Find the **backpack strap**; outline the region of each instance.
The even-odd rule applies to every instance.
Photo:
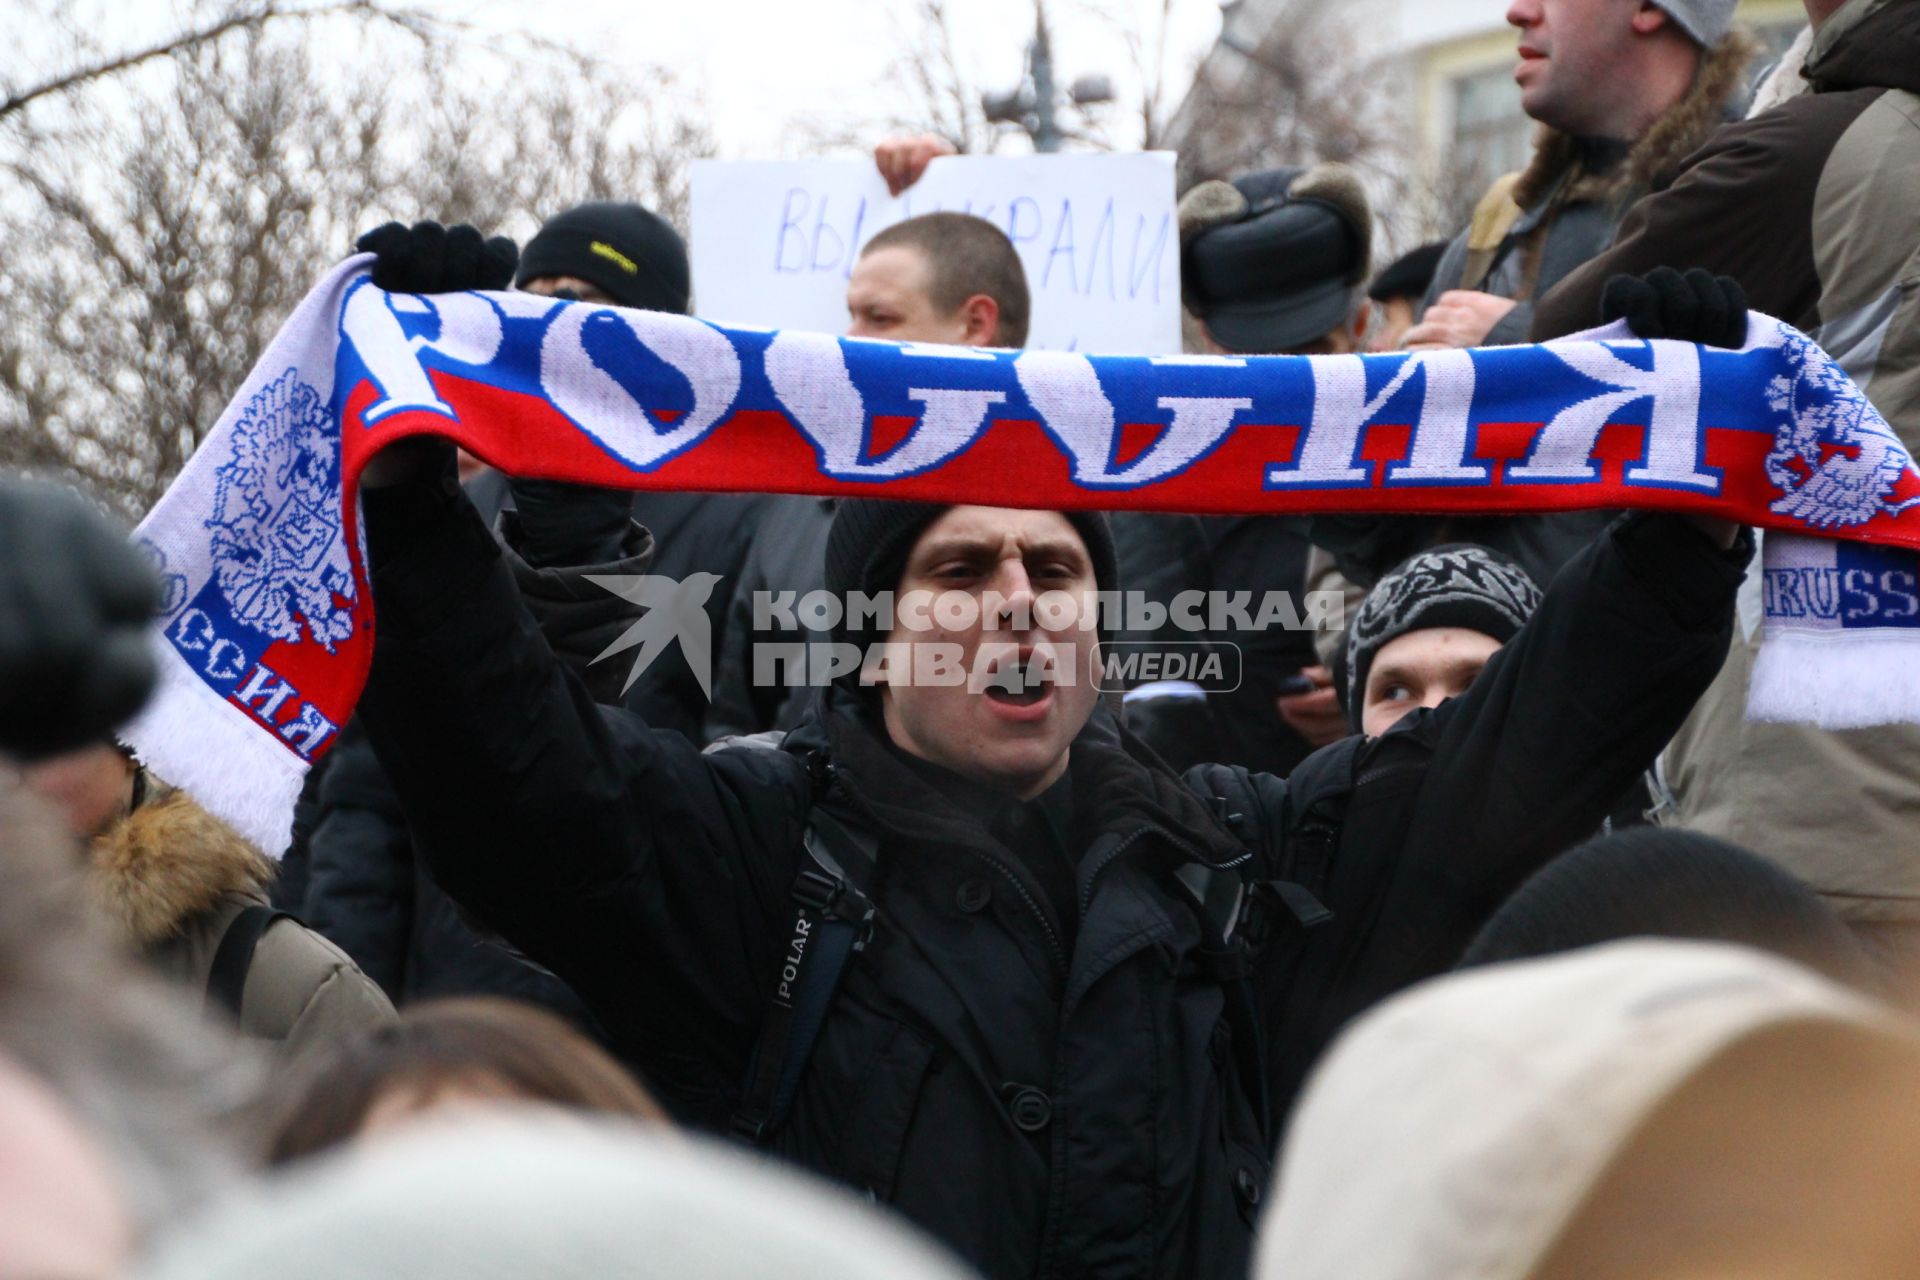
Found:
[[[732,1120],[733,1133],[755,1143],[764,1143],[786,1119],[813,1048],[850,960],[870,941],[875,908],[861,885],[872,881],[877,845],[870,834],[854,829],[825,808],[814,807],[803,839],[806,860],[791,889],[796,912],[749,1067],[742,1101]]]
[[[1196,766],[1183,775],[1186,786],[1209,803],[1218,820],[1242,842],[1250,855],[1237,869],[1248,885],[1247,913],[1253,913],[1260,899],[1281,904],[1299,926],[1310,928],[1331,917],[1321,902],[1332,867],[1332,857],[1355,785],[1356,756],[1366,740],[1356,734],[1310,755],[1284,781],[1252,774],[1245,767],[1210,764]],[[1285,818],[1274,820],[1284,799]]]
[[[1367,740],[1356,734],[1308,756],[1287,779],[1289,828],[1285,833],[1283,856],[1279,876],[1306,887],[1317,895],[1324,893],[1332,868],[1333,856],[1356,785],[1357,754]]]
[[[1238,1070],[1263,1135],[1273,1133],[1270,1094],[1266,1083],[1264,1040],[1251,982],[1254,948],[1242,927],[1252,906],[1255,883],[1250,878],[1251,857],[1227,867],[1193,862],[1186,863],[1174,871],[1174,879],[1191,897],[1202,928],[1203,942],[1196,956],[1203,974],[1221,987]]]
[[[266,930],[275,920],[292,917],[265,905],[251,905],[239,912],[228,925],[215,951],[205,991],[207,1004],[225,1009],[236,1020],[240,1017],[245,984],[258,943]]]
[[[1352,784],[1354,757],[1363,741],[1356,737],[1312,755],[1285,783],[1288,810],[1305,818],[1291,823],[1283,840],[1272,840],[1268,831],[1272,795],[1262,799],[1261,786],[1243,766],[1201,765],[1186,773],[1187,786],[1208,799],[1219,822],[1242,840],[1249,854],[1228,867],[1191,862],[1176,870],[1175,878],[1193,899],[1206,941],[1198,956],[1206,974],[1221,987],[1238,1070],[1263,1132],[1277,1138],[1279,1119],[1272,1104],[1266,1026],[1252,977],[1257,966],[1270,963],[1269,946],[1304,944],[1308,932],[1334,917],[1322,901]],[[1276,863],[1271,854],[1278,843],[1283,853]]]

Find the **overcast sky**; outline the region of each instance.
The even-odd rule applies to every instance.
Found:
[[[804,117],[832,121],[874,115],[879,83],[902,45],[900,30],[917,8],[910,0],[589,0],[538,5],[502,0],[429,0],[432,6],[483,25],[534,27],[578,46],[639,63],[665,63],[703,92],[724,155],[742,157],[791,154],[800,141],[790,135],[790,121]],[[1087,72],[1106,72],[1123,91],[1139,83],[1119,29],[1153,30],[1160,0],[1047,0],[1055,54],[1065,81]],[[1033,0],[951,0],[951,19],[963,66],[982,87],[1016,84],[1021,74],[1024,47],[1033,27]],[[1211,42],[1220,26],[1219,0],[1172,0],[1167,47],[1169,65],[1185,73]]]
[[[743,158],[799,156],[814,136],[794,125],[809,120],[826,126],[873,119],[905,104],[887,101],[886,72],[905,46],[918,6],[913,0],[480,0],[396,0],[458,19],[497,36],[528,29],[613,61],[670,67],[704,102],[723,156]],[[176,32],[188,24],[189,0],[0,0],[0,11],[27,20],[9,24],[9,39],[0,50],[0,72],[17,84],[35,80],[50,63],[66,63],[68,50],[54,50],[37,30],[50,3],[61,9],[108,52],[121,52]],[[1128,105],[1137,101],[1140,81],[1122,31],[1155,32],[1163,0],[1046,0],[1061,85],[1087,73],[1107,73]],[[1012,88],[1019,80],[1034,18],[1033,0],[949,0],[952,29],[963,70],[980,88]],[[1169,111],[1183,94],[1193,67],[1220,30],[1220,0],[1168,0],[1167,35],[1158,44],[1169,72]],[[1115,139],[1136,138],[1138,128],[1129,117],[1115,122]],[[489,41],[504,52],[510,40]]]
[[[918,6],[911,0],[567,0],[532,4],[524,0],[409,0],[414,4],[496,31],[532,30],[615,61],[669,66],[704,99],[723,156],[745,158],[801,155],[810,135],[794,130],[794,122],[809,119],[829,125],[887,115],[885,73],[904,46]],[[1045,0],[1062,85],[1085,73],[1106,73],[1128,104],[1137,101],[1139,80],[1122,31],[1157,31],[1162,0]],[[1033,0],[949,0],[950,20],[963,69],[980,88],[1013,87],[1019,80],[1034,21]],[[1160,44],[1173,88],[1168,109],[1179,102],[1195,63],[1219,32],[1220,0],[1168,0],[1167,36]],[[133,33],[167,26],[172,6],[150,0],[91,0],[110,15],[100,29]],[[1115,137],[1138,136],[1129,119]]]

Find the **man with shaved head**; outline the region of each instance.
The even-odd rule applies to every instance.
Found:
[[[848,290],[849,336],[901,339],[988,347],[1019,348],[1026,343],[1030,310],[1029,290],[1021,262],[1008,236],[983,218],[959,212],[937,212],[906,219],[877,233],[862,250],[850,276]]]

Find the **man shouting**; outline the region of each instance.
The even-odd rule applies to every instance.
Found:
[[[872,661],[821,694],[804,722],[775,745],[699,750],[621,709],[597,706],[542,641],[484,529],[432,456],[415,451],[369,473],[364,505],[380,636],[361,711],[439,881],[484,921],[569,981],[649,1081],[691,1121],[733,1131],[893,1206],[991,1276],[1242,1276],[1283,1107],[1314,1054],[1349,1016],[1389,992],[1446,967],[1502,898],[1552,855],[1590,832],[1718,670],[1746,551],[1732,531],[1665,515],[1629,516],[1574,561],[1468,691],[1374,739],[1356,737],[1316,754],[1289,781],[1211,765],[1176,778],[1127,735],[1101,703],[1093,595],[1117,586],[1110,532],[1098,514],[850,501],[836,511],[823,566],[834,592],[895,593],[891,625],[839,627]]]

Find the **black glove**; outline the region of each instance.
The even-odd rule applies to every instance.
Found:
[[[471,290],[502,290],[509,286],[519,259],[519,249],[511,239],[497,236],[483,241],[480,231],[465,223],[447,227],[432,221],[419,221],[410,229],[395,221],[363,234],[355,243],[356,250],[376,254],[371,281],[382,290],[420,294],[450,293]]]
[[[109,523],[73,494],[45,485],[0,481],[0,752],[25,760],[57,754],[102,739],[144,705],[157,675],[146,634],[159,604],[158,582],[144,557]]]
[[[377,255],[370,275],[375,286],[390,292],[432,294],[508,288],[520,255],[517,245],[505,236],[484,240],[479,231],[466,223],[447,227],[432,221],[420,221],[410,229],[392,221],[360,236],[354,248]],[[428,478],[452,467],[455,447],[438,437],[420,437],[391,446],[369,462],[362,476],[363,489],[374,490]]]
[[[512,478],[509,485],[518,515],[520,537],[515,549],[535,568],[601,565],[624,557],[632,527],[633,496],[631,492],[556,481]]]
[[[1742,287],[1730,277],[1717,276],[1697,267],[1682,273],[1664,265],[1641,277],[1619,274],[1607,281],[1602,298],[1602,324],[1624,317],[1633,333],[1643,339],[1674,339],[1735,350],[1746,343],[1747,299]]]

